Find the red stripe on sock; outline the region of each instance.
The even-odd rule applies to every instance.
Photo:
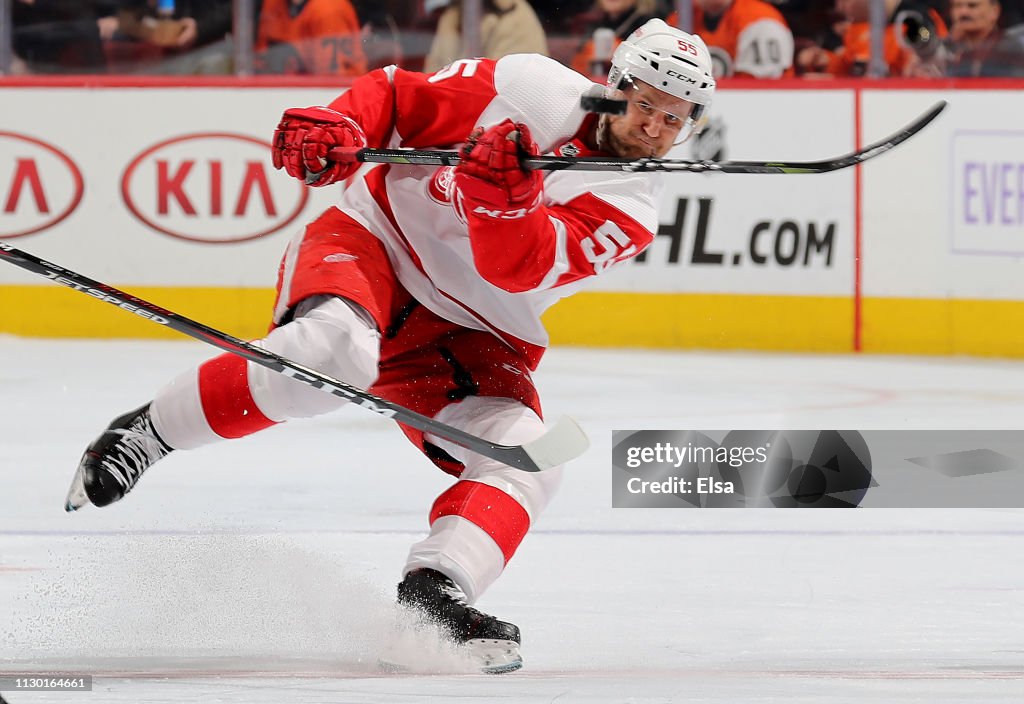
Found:
[[[530,521],[528,513],[512,496],[492,486],[472,481],[459,481],[437,498],[431,510],[430,519],[431,525],[442,516],[455,515],[466,519],[483,529],[495,542],[502,551],[506,563],[510,560],[529,529]]]
[[[229,439],[243,437],[275,424],[258,409],[249,389],[246,368],[246,360],[234,354],[227,353],[204,362],[199,368],[199,387],[200,399],[207,422],[216,434]]]

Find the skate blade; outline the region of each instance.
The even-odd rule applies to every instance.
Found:
[[[457,674],[459,673],[436,672],[429,670],[424,671],[422,668],[395,662],[382,657],[377,663],[380,670],[385,673],[398,675],[421,674]],[[467,668],[467,672],[477,671],[484,674],[504,674],[516,671],[522,668],[523,663],[522,658],[517,658],[506,662],[487,664],[477,663],[472,667]]]
[[[378,658],[378,666],[381,671],[392,674],[470,674],[474,673],[501,674],[512,672],[521,668],[523,664],[519,651],[519,645],[513,641],[475,639],[461,645],[435,644],[422,644],[416,650],[393,642]]]
[[[471,661],[479,667],[481,672],[488,674],[502,674],[515,671],[521,668],[523,663],[519,650],[519,644],[513,641],[493,639],[475,639],[467,642],[464,647]]]
[[[84,477],[82,469],[78,468],[75,473],[74,477],[65,500],[65,511],[69,512],[73,512],[90,502],[84,487]]]

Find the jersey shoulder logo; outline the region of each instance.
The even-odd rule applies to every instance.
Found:
[[[428,182],[427,190],[430,198],[436,202],[442,204],[450,204],[452,197],[452,190],[454,182],[454,175],[455,167],[449,167],[438,168],[434,175]]]

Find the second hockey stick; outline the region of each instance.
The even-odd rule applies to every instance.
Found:
[[[366,409],[449,441],[474,452],[521,470],[535,472],[561,465],[582,454],[589,445],[586,435],[574,420],[564,416],[542,436],[526,444],[509,446],[494,443],[428,417],[256,346],[134,296],[37,257],[0,241],[0,259],[26,270],[139,316],[234,354],[305,384],[350,401]]]
[[[831,172],[858,164],[889,151],[920,131],[937,117],[947,106],[946,101],[940,101],[914,121],[886,138],[846,155],[820,161],[802,162],[767,161],[725,161],[721,162],[650,158],[636,159],[589,157],[537,156],[521,159],[526,168],[536,170],[581,170],[594,171],[720,173],[765,174],[814,174]],[[402,149],[356,149],[335,147],[328,152],[328,158],[334,161],[418,165],[456,166],[460,160],[458,152]]]

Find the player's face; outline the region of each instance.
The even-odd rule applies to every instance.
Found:
[[[664,93],[641,81],[635,81],[632,88],[626,88],[627,110],[624,115],[608,116],[603,140],[611,152],[621,158],[663,157],[675,143],[694,106],[691,102]]]

